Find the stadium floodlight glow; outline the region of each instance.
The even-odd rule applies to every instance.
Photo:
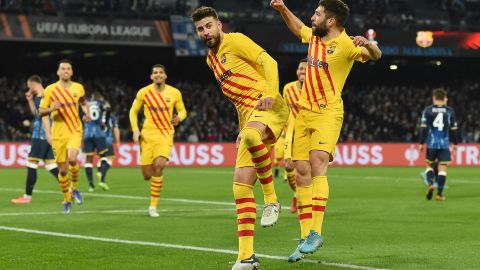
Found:
[[[397,70],[398,68],[398,66],[394,64],[390,65],[389,69],[390,67],[390,70]]]
[[[70,55],[75,53],[75,51],[73,50],[64,50],[60,51],[61,54],[66,55]]]
[[[41,58],[52,56],[54,53],[51,51],[44,51],[39,53],[38,52],[38,57]]]
[[[437,66],[441,66],[442,64],[442,62],[441,61],[436,61],[435,63]]]
[[[83,56],[83,57],[88,58],[96,56],[96,54],[91,52],[86,52],[88,53],[84,53]]]

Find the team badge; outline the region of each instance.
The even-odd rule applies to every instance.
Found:
[[[77,94],[78,93],[74,92],[72,94],[74,98],[77,98]]]
[[[434,40],[433,37],[433,33],[430,31],[419,31],[417,32],[416,41],[417,45],[423,48],[426,48],[432,46]]]
[[[166,103],[167,102],[170,102],[171,101],[170,98],[165,98]]]
[[[329,54],[333,54],[336,48],[336,46],[332,45],[327,49],[327,53]]]
[[[227,60],[225,54],[223,54],[220,56],[220,60],[221,64],[225,64]]]

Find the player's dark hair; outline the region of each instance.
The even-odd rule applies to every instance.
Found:
[[[34,82],[41,84],[42,84],[42,80],[40,76],[38,75],[32,75],[30,76],[29,76],[27,81]]]
[[[443,101],[447,96],[447,92],[442,88],[437,88],[432,91],[432,96],[433,96],[435,100]]]
[[[64,63],[71,64],[69,65],[73,66],[72,61],[68,59],[63,59],[59,61],[58,64],[60,67],[60,64]]]
[[[167,73],[166,67],[164,65],[160,64],[156,64],[152,66],[152,73],[155,68],[159,68],[163,69],[164,72]]]
[[[93,91],[91,95],[91,99],[94,100],[104,100],[104,99],[100,92],[96,91]]]
[[[217,11],[213,8],[211,7],[203,6],[198,8],[191,14],[191,18],[193,22],[196,22],[201,20],[204,18],[208,17],[212,17],[217,20],[219,19]]]
[[[301,63],[305,63],[303,62],[307,63],[308,61],[308,59],[307,58],[303,58],[299,61],[299,65]]]
[[[318,4],[318,6],[322,6],[324,8],[327,18],[335,18],[337,25],[343,27],[345,24],[349,16],[349,8],[347,4],[340,0],[320,0]]]

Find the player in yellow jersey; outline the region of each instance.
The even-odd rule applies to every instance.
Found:
[[[294,129],[295,119],[299,111],[298,102],[301,94],[301,90],[305,79],[306,68],[307,64],[307,59],[305,58],[300,60],[296,70],[297,80],[286,84],[283,89],[283,97],[285,101],[289,108],[289,118],[287,124],[284,147],[285,172],[285,176],[288,183],[294,192],[296,192],[296,181],[294,165],[292,158],[291,148],[292,144]],[[290,210],[292,214],[297,212],[297,200],[295,195],[294,195]]]
[[[187,112],[185,108],[180,90],[166,84],[167,75],[166,69],[163,65],[157,64],[152,67],[152,72],[150,76],[152,84],[146,86],[139,90],[130,110],[129,116],[133,134],[133,139],[135,143],[140,143],[140,158],[144,179],[150,181],[151,191],[150,205],[148,211],[149,216],[158,218],[157,205],[163,185],[163,171],[170,156],[173,145],[174,126],[176,126],[187,117]],[[138,114],[142,107],[145,118],[141,132],[139,131],[138,122]],[[173,114],[175,109],[178,114]]]
[[[237,261],[232,269],[251,269],[258,267],[259,263],[253,252],[253,239],[256,216],[256,208],[253,190],[257,177],[262,185],[265,205],[260,224],[264,227],[272,226],[277,222],[280,209],[274,186],[272,175],[272,165],[269,148],[279,137],[288,117],[288,109],[279,92],[278,85],[278,69],[276,61],[263,49],[246,36],[240,33],[224,33],[216,11],[210,7],[200,7],[194,11],[191,17],[195,25],[198,36],[210,49],[207,59],[207,64],[213,72],[218,83],[223,93],[235,106],[238,113],[240,133],[237,139],[238,146],[233,188],[237,211],[239,250]]]
[[[377,46],[361,36],[349,37],[344,27],[349,15],[349,7],[340,0],[321,0],[311,19],[312,27],[308,27],[287,8],[282,0],[271,0],[271,6],[279,12],[290,30],[305,43],[309,43],[306,77],[299,102],[300,109],[295,122],[295,130],[292,149],[292,158],[295,162],[297,189],[297,197],[299,208],[299,217],[301,228],[301,240],[295,251],[289,258],[291,262],[300,260],[304,254],[312,253],[322,246],[323,240],[321,229],[326,205],[329,195],[329,189],[327,179],[327,170],[329,162],[333,160],[335,147],[342,127],[344,110],[341,96],[343,87],[354,61],[378,60],[381,56],[381,51]]]
[[[284,156],[285,135],[285,129],[283,129],[280,136],[276,142],[274,146],[274,159],[273,163],[274,171],[274,176],[276,179],[279,175],[280,169],[279,170],[280,163]]]
[[[47,141],[51,144],[59,170],[58,180],[61,186],[64,197],[64,213],[70,213],[71,207],[72,195],[74,197],[77,204],[83,204],[83,199],[78,187],[78,177],[79,167],[77,159],[81,144],[83,128],[79,113],[79,102],[85,115],[83,121],[90,122],[90,116],[87,102],[85,98],[85,91],[82,85],[71,80],[73,73],[72,63],[68,60],[60,60],[57,72],[59,77],[59,81],[50,85],[45,89],[44,96],[40,105],[40,113],[47,124],[45,125]],[[71,193],[69,189],[69,184],[68,171],[70,174],[70,183]],[[50,129],[50,114],[53,122]]]

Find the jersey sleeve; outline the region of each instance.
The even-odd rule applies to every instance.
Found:
[[[85,90],[82,84],[79,84],[79,98],[81,98],[85,96]]]
[[[50,86],[45,89],[44,95],[40,103],[40,108],[46,109],[50,107],[52,98],[52,94]]]
[[[136,131],[139,130],[138,125],[138,114],[142,107],[144,103],[144,93],[143,91],[139,91],[136,96],[135,100],[133,102],[129,113],[129,117],[132,130],[132,131]]]
[[[243,34],[239,33],[234,33],[236,34],[232,34],[234,38],[231,43],[232,48],[234,53],[235,54],[249,62],[254,63],[256,63],[257,59],[265,50],[258,45],[252,40],[248,37]]]
[[[345,53],[347,58],[351,60],[358,61],[363,63],[367,61],[367,59],[364,59],[362,55],[362,50],[365,48],[361,46],[355,46],[352,41],[348,36],[342,39],[342,45],[345,49]]]
[[[427,110],[425,109],[422,113],[422,114],[420,122],[420,127],[423,128],[427,128]]]
[[[288,92],[288,84],[286,84],[283,88],[283,98],[288,107],[289,107],[290,103],[289,105]]]
[[[450,121],[450,130],[456,130],[458,129],[458,125],[456,119],[455,112],[452,108],[451,110]]]
[[[304,25],[301,29],[300,32],[300,36],[302,43],[307,43],[309,42],[312,35],[312,29]]]
[[[178,92],[177,95],[178,95],[177,100],[175,104],[175,108],[178,114],[178,116],[180,119],[180,121],[182,121],[187,117],[187,113],[183,100],[182,96],[180,92]]]

